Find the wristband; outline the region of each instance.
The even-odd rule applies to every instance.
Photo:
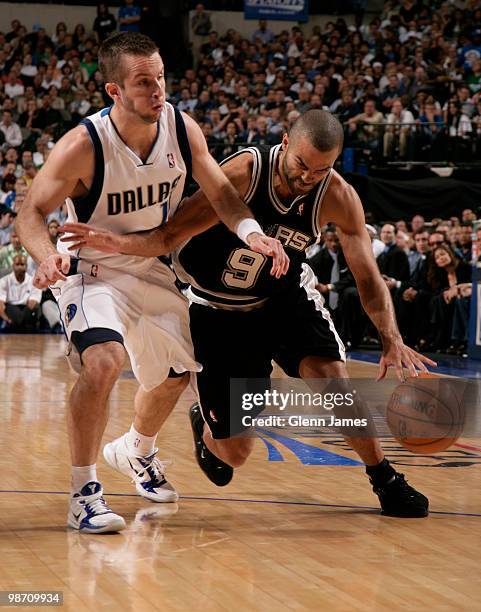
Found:
[[[237,236],[246,244],[248,245],[247,239],[248,235],[255,232],[260,234],[265,235],[261,227],[258,222],[254,219],[250,218],[245,218],[237,224],[236,232]]]

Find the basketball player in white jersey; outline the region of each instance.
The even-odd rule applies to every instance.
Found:
[[[67,337],[81,357],[80,375],[71,393],[68,423],[72,465],[72,491],[67,525],[88,533],[115,532],[125,527],[125,520],[106,505],[95,469],[98,450],[108,417],[107,401],[112,388],[121,371],[126,349],[140,387],[135,398],[135,411],[148,416],[139,429],[134,425],[112,450],[106,460],[135,479],[138,494],[154,501],[175,501],[179,495],[165,479],[154,445],[157,432],[189,381],[188,372],[201,370],[194,357],[189,330],[187,302],[174,285],[174,275],[165,263],[157,259],[107,254],[91,248],[77,249],[72,260],[67,250],[57,253],[49,238],[45,218],[66,199],[69,220],[90,223],[122,233],[153,229],[166,222],[175,214],[191,172],[211,202],[220,218],[252,248],[273,258],[272,275],[279,276],[287,271],[288,259],[279,242],[266,236],[208,151],[203,135],[197,124],[165,101],[164,66],[154,42],[138,33],[118,33],[103,43],[99,53],[99,63],[113,106],[88,118],[59,141],[33,183],[16,223],[23,244],[39,265],[35,281],[40,289],[50,285],[58,303]]]

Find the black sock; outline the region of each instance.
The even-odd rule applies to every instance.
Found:
[[[385,458],[378,464],[374,466],[366,466],[366,472],[373,482],[374,485],[381,485],[385,484],[390,480],[391,480],[396,473],[395,469],[390,465],[389,461]]]

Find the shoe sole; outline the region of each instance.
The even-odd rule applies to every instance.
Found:
[[[422,514],[398,514],[388,513],[384,511],[381,511],[381,515],[390,517],[395,518],[407,518],[405,519],[414,518],[425,518],[429,515],[429,511],[427,510]]]
[[[79,527],[77,523],[69,518],[67,522],[68,527],[77,531],[80,533],[96,534],[107,533],[116,533],[126,529],[127,526],[123,518],[119,517],[119,519],[115,520],[111,524],[103,526],[96,528],[83,527]]]
[[[144,498],[156,503],[173,503],[179,501],[179,496],[176,491],[168,491],[168,495],[161,499],[159,495],[150,494],[144,490],[140,484],[136,484],[136,490],[139,495]]]
[[[157,495],[150,494],[143,489],[140,484],[136,483],[136,490],[139,496],[156,503],[172,503],[178,501],[179,497],[178,493],[175,491],[169,491],[165,498],[161,498]],[[112,443],[107,443],[103,448],[103,456],[107,464],[113,469],[127,477],[132,479],[132,475],[130,470],[125,472],[119,467],[115,458],[115,452],[112,448]]]

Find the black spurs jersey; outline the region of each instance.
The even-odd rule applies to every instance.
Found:
[[[223,224],[219,224],[192,238],[173,254],[174,268],[180,280],[190,285],[187,295],[191,301],[224,309],[249,309],[262,305],[268,298],[276,295],[294,283],[298,285],[306,248],[315,242],[321,231],[319,224],[320,207],[331,177],[331,172],[309,193],[298,197],[289,205],[285,205],[274,192],[274,177],[281,145],[270,147],[262,146],[243,149],[227,159],[240,155],[253,155],[253,167],[251,181],[244,200],[267,235],[278,239],[283,243],[290,260],[289,272],[278,280],[270,274],[272,259],[251,250]]]

